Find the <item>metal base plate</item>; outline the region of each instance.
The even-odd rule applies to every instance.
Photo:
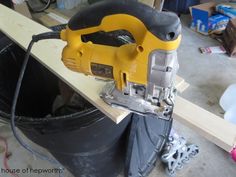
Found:
[[[115,88],[115,86],[114,82],[108,82],[100,94],[100,97],[108,104],[115,107],[119,107],[125,109],[127,109],[138,114],[144,115],[151,114],[156,115],[160,118],[165,119],[169,119],[168,117],[163,115],[163,111],[161,107],[155,106],[153,105],[149,102],[140,97],[127,95],[121,92]]]

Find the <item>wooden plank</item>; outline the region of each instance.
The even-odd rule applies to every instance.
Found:
[[[50,27],[62,24],[62,23],[57,20],[53,19],[52,17],[47,14],[45,15],[44,15],[37,19],[39,22],[45,26]]]
[[[155,9],[161,11],[162,11],[164,5],[164,1],[166,0],[155,0],[154,5]]]
[[[99,93],[104,85],[104,82],[96,80],[93,77],[85,76],[81,74],[73,72],[66,68],[60,60],[61,56],[61,51],[65,44],[63,41],[57,40],[46,40],[35,44],[32,53],[36,58],[40,62],[46,67],[78,92],[114,121],[118,123],[128,115],[130,111],[126,111],[110,107],[101,100],[99,96]],[[203,109],[180,97],[177,97],[174,112],[174,118],[191,127],[199,133],[227,151],[230,151],[235,143],[236,133],[236,126],[229,123],[217,116]],[[1,5],[0,6],[0,30],[2,31],[19,44],[22,48],[26,48],[30,40],[32,35],[48,31],[47,28]],[[184,80],[178,77],[175,84],[179,87]]]
[[[154,6],[154,4],[155,0],[139,0],[139,2],[141,2],[152,7]]]
[[[187,82],[186,83],[184,79],[178,76],[176,76],[175,85],[176,89],[177,87],[178,93],[181,93],[186,90],[189,86],[189,85]]]
[[[56,10],[50,8],[46,10],[47,14],[42,15],[39,19],[38,17],[38,21],[44,25],[48,27],[55,26],[55,25],[64,24],[68,23],[69,17],[66,16],[62,14]]]
[[[180,97],[177,97],[175,106],[174,111],[174,119],[179,121],[191,128],[201,135],[206,138],[210,141],[227,151],[230,152],[232,149],[236,144],[236,125],[234,125],[226,121],[220,117],[215,115],[216,114],[211,113],[196,105]]]
[[[35,44],[32,50],[34,57],[46,67],[69,85],[75,90],[83,96],[95,106],[101,110],[105,114],[117,123],[124,119],[130,112],[115,108],[113,108],[108,105],[100,99],[99,94],[105,83],[102,81],[95,80],[95,78],[81,74],[71,71],[65,67],[61,60],[61,52],[66,43],[60,40],[44,40],[46,41],[41,41]],[[17,43],[23,48],[26,49],[31,39],[32,35],[37,34],[44,32],[49,31],[49,29],[9,9],[4,6],[0,5],[0,30]],[[184,82],[182,78],[177,77],[176,81],[177,85]]]

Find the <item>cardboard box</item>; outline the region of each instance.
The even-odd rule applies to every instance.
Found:
[[[157,10],[161,11],[163,7],[164,3],[165,0],[139,0],[139,2],[141,2],[145,4],[155,8]]]
[[[139,2],[141,2],[152,7],[154,6],[154,4],[155,0],[139,0]]]
[[[203,34],[208,35],[209,29],[209,25],[208,27],[209,22],[208,19],[213,13],[215,9],[216,3],[214,2],[208,2],[210,3],[206,3],[190,7],[190,12],[192,17],[191,28],[192,29],[198,32]]]

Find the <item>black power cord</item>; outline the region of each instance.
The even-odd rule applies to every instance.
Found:
[[[16,128],[15,121],[16,117],[15,115],[17,102],[21,87],[24,74],[26,69],[30,54],[30,52],[34,43],[40,41],[40,40],[51,39],[60,39],[60,32],[47,32],[45,33],[44,33],[32,36],[32,39],[28,46],[23,62],[22,66],[17,83],[13,99],[13,101],[11,109],[11,119],[10,123],[12,131],[14,136],[21,146],[37,157],[43,160],[45,160],[55,165],[59,166],[60,169],[61,167],[61,166],[58,161],[52,158],[50,158],[43,154],[37,151],[32,148],[26,143],[23,140],[18,134]],[[60,172],[59,175],[60,176],[61,176]]]

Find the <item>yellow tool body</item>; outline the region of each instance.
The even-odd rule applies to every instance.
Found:
[[[119,1],[111,1],[107,2],[97,3],[86,10],[80,12],[71,19],[66,29],[61,31],[61,39],[68,42],[62,53],[62,60],[67,67],[74,71],[86,74],[113,80],[115,81],[115,89],[122,93],[126,92],[130,96],[138,96],[139,99],[141,95],[136,95],[130,91],[137,85],[144,87],[146,91],[141,94],[142,99],[151,102],[155,102],[154,107],[157,102],[151,99],[159,99],[159,91],[156,91],[156,87],[161,88],[172,86],[172,81],[164,84],[166,78],[172,78],[172,71],[168,71],[169,76],[160,74],[162,78],[156,78],[156,73],[165,72],[171,68],[164,62],[160,67],[156,62],[160,60],[165,61],[165,58],[171,58],[169,53],[173,53],[179,46],[181,38],[179,20],[175,15],[162,12],[158,12],[147,6],[137,2]],[[93,43],[92,41],[84,42],[82,36],[101,31],[108,32],[116,31],[117,30],[126,30],[131,34],[135,41],[134,43],[125,44],[118,47]],[[160,53],[162,58],[156,56]],[[159,85],[154,82],[162,82]],[[117,105],[123,106],[123,104],[123,103]],[[140,90],[136,90],[135,94]]]
[[[99,26],[73,31],[68,28],[61,33],[61,38],[69,43],[62,53],[62,58],[65,65],[72,70],[89,75],[93,75],[116,80],[117,89],[122,90],[126,86],[126,82],[128,81],[145,85],[147,84],[148,57],[151,52],[156,49],[165,50],[174,50],[178,48],[180,41],[180,36],[173,41],[163,41],[159,39],[150,32],[140,20],[132,16],[124,14],[117,14],[104,17]],[[103,31],[108,32],[117,30],[121,30],[121,29],[129,31],[133,35],[136,42],[135,44],[127,44],[119,47],[115,47],[96,44],[89,42],[86,43],[82,41],[81,36],[99,31]],[[92,67],[97,64],[102,66],[103,65],[107,66],[107,74],[100,74],[93,72]]]

